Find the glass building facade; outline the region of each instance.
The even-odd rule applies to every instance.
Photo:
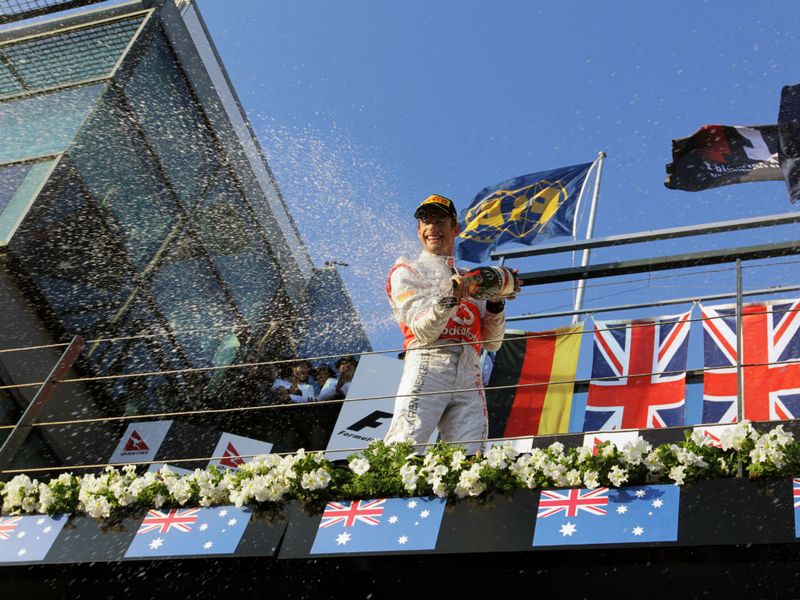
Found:
[[[253,139],[241,133],[243,117],[232,90],[220,90],[219,73],[223,73],[192,7],[180,11],[172,1],[149,7],[133,2],[101,10],[89,11],[51,25],[44,23],[0,32],[0,291],[8,297],[6,324],[0,328],[0,347],[28,349],[0,355],[0,441],[38,388],[12,386],[41,381],[63,347],[42,348],[80,335],[87,343],[67,383],[61,383],[40,421],[81,421],[96,417],[98,424],[74,423],[37,429],[16,461],[23,466],[74,464],[106,460],[126,422],[102,418],[258,406],[264,390],[258,379],[266,366],[224,369],[231,364],[258,363],[288,356],[316,356],[332,349],[329,339],[307,323],[327,322],[328,313],[348,323],[336,332],[336,347],[353,354],[370,347],[349,301],[343,318],[342,303],[319,302],[324,295],[346,296],[337,273],[314,269],[275,185]],[[221,417],[179,416],[189,441],[199,439],[197,431],[222,430],[271,442],[278,449],[292,450],[294,444],[314,445],[305,435],[335,417],[339,407],[307,407],[314,411],[279,407],[250,415],[233,412]]]

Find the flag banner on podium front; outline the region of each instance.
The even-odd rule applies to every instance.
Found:
[[[534,532],[533,547],[576,545],[609,544],[622,544],[677,541],[680,492],[680,487],[673,485],[647,485],[635,487],[582,489],[542,490],[540,497]]]
[[[497,438],[564,433],[568,431],[572,404],[573,392],[583,328],[583,322],[545,332],[526,332],[506,331],[502,345],[496,354],[486,394],[489,417],[489,438]]]
[[[800,300],[776,300],[778,301],[746,304],[742,309],[743,418],[754,421],[784,420],[800,418]],[[701,306],[704,337],[704,356],[703,423],[731,423],[737,421],[738,382],[737,377],[737,336],[736,305],[731,304],[716,306]]]
[[[666,188],[688,191],[698,191],[726,185],[747,182],[783,179],[778,158],[778,125],[742,126],[705,125],[688,137],[672,140],[672,162],[666,165],[667,176],[665,182]]]
[[[446,503],[446,498],[430,497],[411,497],[405,498],[374,499],[330,502],[325,507],[310,554],[339,554],[373,552],[402,552],[435,549]]]
[[[234,506],[217,506],[204,508],[167,509],[163,511],[155,509],[148,510],[134,538],[126,552],[125,558],[228,554],[234,553],[250,520],[252,512],[248,507],[238,508]]]
[[[585,179],[593,162],[519,176],[480,190],[471,203],[459,216],[461,231],[456,240],[456,257],[469,262],[480,263],[488,260],[492,251],[506,244],[514,242],[527,245],[556,236],[571,236],[578,198]]]
[[[584,421],[584,431],[660,428],[683,425],[685,410],[685,384],[691,309],[683,314],[633,320],[595,321],[593,361]]]
[[[69,518],[69,514],[59,514],[54,516],[42,515],[0,516],[0,563],[28,562],[43,561],[45,557]]]
[[[792,487],[794,512],[795,532],[795,537],[800,539],[800,478],[792,478]]]

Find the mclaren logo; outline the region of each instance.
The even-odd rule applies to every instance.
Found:
[[[499,190],[494,192],[468,211],[465,217],[465,227],[459,237],[482,242],[492,242],[504,231],[516,238],[523,238],[532,233],[538,233],[548,222],[568,197],[568,191],[561,181],[540,180],[532,184],[513,190]]]
[[[460,303],[456,312],[451,319],[455,323],[469,328],[475,321],[475,315],[470,307],[462,302]]]

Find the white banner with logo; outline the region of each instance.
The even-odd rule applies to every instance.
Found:
[[[595,448],[601,443],[610,441],[621,451],[627,442],[634,442],[639,436],[639,431],[621,431],[619,432],[592,432],[584,434],[583,445],[585,447]]]
[[[361,358],[329,441],[325,457],[329,460],[341,460],[363,448],[376,439],[382,439],[388,431],[393,414],[394,400],[403,372],[403,361],[392,356],[380,355],[366,355]],[[428,442],[433,443],[439,438],[436,430]],[[349,401],[356,398],[379,398],[374,400]]]
[[[271,453],[273,444],[269,442],[236,435],[230,433],[224,432],[221,436],[215,449],[212,455],[214,458],[209,461],[209,465],[234,469],[238,469],[240,465],[251,461],[255,455]]]
[[[173,420],[155,421],[138,422],[129,424],[108,462],[112,464],[146,461],[152,461],[166,436]]]

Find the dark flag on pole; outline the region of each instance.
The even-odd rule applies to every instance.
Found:
[[[800,84],[792,86],[784,86],[782,90],[778,121],[779,139],[779,155],[780,167],[786,183],[790,200],[794,202],[800,198]]]
[[[689,137],[672,140],[672,163],[666,165],[667,176],[665,182],[666,188],[690,191],[698,191],[731,184],[755,181],[782,180],[783,176],[778,159],[778,125],[741,126],[706,125]],[[796,120],[793,127],[799,127]],[[795,116],[800,115],[796,108]],[[800,151],[795,156],[800,157]]]

